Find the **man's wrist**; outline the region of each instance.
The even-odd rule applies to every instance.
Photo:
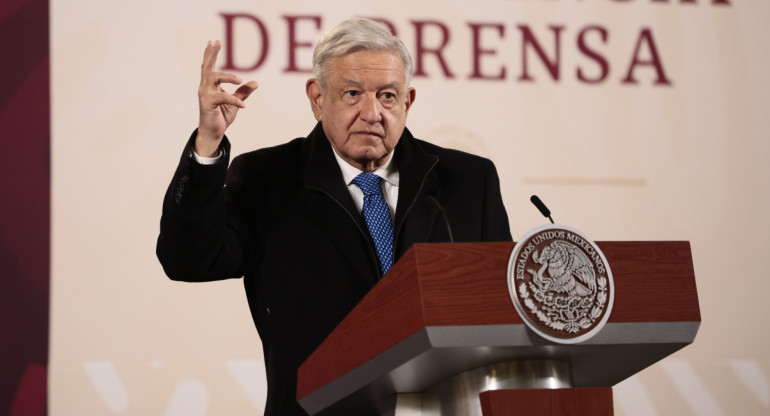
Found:
[[[192,155],[198,164],[205,165],[212,165],[218,163],[222,159],[224,155],[224,151],[220,148],[217,155],[213,157],[206,157],[198,155],[194,148],[192,151]]]

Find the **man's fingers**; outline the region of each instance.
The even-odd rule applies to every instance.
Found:
[[[244,101],[258,88],[258,83],[255,81],[251,81],[241,86],[232,94],[241,100]]]
[[[237,85],[243,82],[240,77],[230,73],[215,72],[202,77],[199,92],[202,94],[214,92],[221,90],[221,84],[232,84]]]
[[[202,64],[201,69],[203,75],[213,71],[214,69],[217,57],[222,45],[220,41],[216,40],[215,42],[208,41],[207,46],[204,52],[204,56]]]
[[[202,66],[202,72],[209,72],[213,71],[216,63],[217,57],[222,45],[220,41],[217,40],[213,42],[209,41],[207,45],[206,49],[204,53],[204,58]]]
[[[202,107],[213,108],[223,104],[232,105],[239,108],[245,108],[244,100],[255,90],[259,87],[256,81],[251,81],[238,87],[234,94],[228,93],[221,88],[221,84],[232,84],[236,85],[240,84],[244,81],[235,74],[223,72],[215,72],[215,66],[217,57],[222,46],[221,42],[218,40],[213,42],[209,41],[206,47],[201,68],[201,85],[199,91]]]
[[[242,79],[239,76],[229,73],[216,72],[218,73],[212,73],[209,78],[210,82],[215,86],[219,86],[219,85],[224,83],[231,84],[238,84],[242,83]]]
[[[232,94],[230,94],[224,91],[220,91],[212,96],[213,99],[211,105],[212,107],[216,107],[222,104],[227,104],[235,106],[239,108],[245,108],[244,102],[239,98]]]

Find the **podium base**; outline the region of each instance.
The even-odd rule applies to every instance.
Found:
[[[385,412],[397,416],[433,416],[450,415],[487,416],[483,413],[479,395],[483,392],[502,391],[530,391],[530,389],[541,389],[545,391],[572,387],[570,368],[567,363],[554,360],[527,360],[496,364],[467,371],[450,378],[429,389],[425,393],[401,394],[397,395],[393,413]],[[506,399],[504,395],[499,397],[495,395],[493,403]]]
[[[549,389],[501,390],[484,392],[479,395],[482,409],[483,416],[578,416],[584,415],[599,416],[613,416],[614,412],[613,408],[612,389],[608,388],[583,388]]]

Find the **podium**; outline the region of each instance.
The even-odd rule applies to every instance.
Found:
[[[597,242],[613,271],[615,288],[614,308],[603,329],[585,342],[568,345],[551,342],[532,332],[517,314],[508,291],[507,266],[514,243],[447,243],[415,244],[375,286],[299,368],[297,398],[308,414],[335,415],[419,415],[608,414],[613,412],[611,387],[694,341],[701,320],[689,242]]]

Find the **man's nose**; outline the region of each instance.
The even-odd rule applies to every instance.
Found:
[[[379,123],[382,119],[382,107],[376,95],[371,95],[367,94],[360,102],[360,110],[359,117],[364,121],[371,123]]]

